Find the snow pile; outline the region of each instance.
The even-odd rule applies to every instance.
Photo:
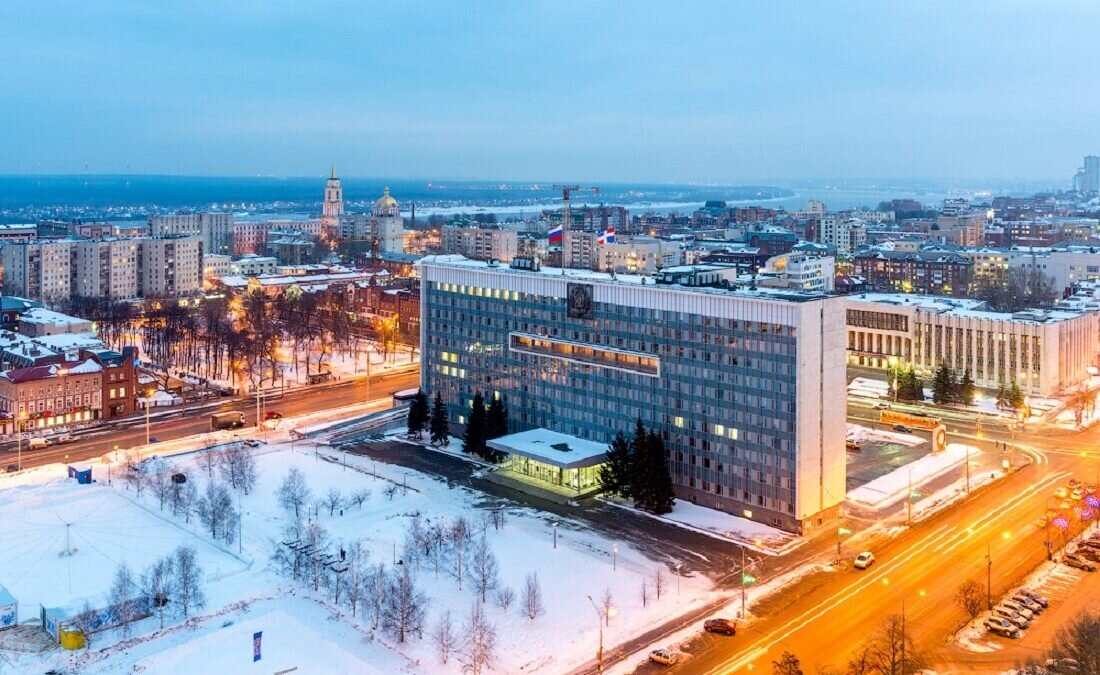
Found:
[[[911,485],[915,487],[926,481],[940,476],[957,467],[967,460],[968,455],[973,460],[982,453],[976,448],[962,444],[952,443],[941,453],[926,455],[916,460],[849,492],[848,500],[862,506],[876,508],[887,506],[905,497]]]
[[[847,440],[855,443],[874,442],[896,443],[910,447],[915,447],[927,442],[922,438],[913,434],[901,433],[883,429],[871,429],[861,425],[849,423],[847,427]]]
[[[783,554],[802,544],[804,540],[788,532],[752,520],[709,508],[703,507],[681,499],[675,500],[672,512],[658,516],[647,511],[633,508],[625,502],[604,497],[605,502],[657,519],[724,540],[732,540],[758,552],[774,555]]]

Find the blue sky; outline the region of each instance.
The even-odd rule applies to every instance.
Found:
[[[1100,87],[1097,75],[1100,2],[980,2],[503,2],[279,2],[164,2],[98,0],[91,2],[3,2],[0,10],[0,173],[124,172],[217,175],[318,175],[334,160],[343,175],[680,182],[862,177],[1068,180],[1085,153],[1100,153]]]

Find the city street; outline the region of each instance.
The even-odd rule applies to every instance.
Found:
[[[369,378],[356,378],[289,391],[280,398],[266,400],[264,408],[268,411],[276,411],[287,417],[344,406],[390,396],[393,392],[417,387],[419,383],[419,370],[375,374]],[[132,415],[80,433],[76,442],[29,451],[25,438],[22,445],[22,462],[24,468],[56,462],[82,461],[100,456],[109,451],[144,445],[146,437],[145,419],[144,415]],[[227,399],[216,405],[208,403],[189,405],[152,419],[150,425],[150,436],[163,441],[210,431],[210,413],[233,410],[245,412],[247,425],[255,425],[256,399]],[[17,464],[17,442],[3,443],[3,468]]]

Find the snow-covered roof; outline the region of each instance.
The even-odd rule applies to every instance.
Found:
[[[28,310],[20,317],[20,322],[35,324],[66,325],[70,325],[87,324],[91,322],[87,320],[40,307],[36,307]]]
[[[608,448],[606,444],[590,441],[542,428],[538,428],[501,437],[486,442],[490,447],[508,453],[527,457],[563,468],[577,468],[593,466],[603,463]]]
[[[925,312],[990,320],[1035,323],[1049,323],[1074,319],[1080,317],[1083,312],[1077,307],[1027,310],[1014,313],[998,312],[984,309],[985,305],[983,301],[973,299],[898,293],[872,293],[868,292],[847,296],[850,301],[871,303],[901,307],[912,307]]]

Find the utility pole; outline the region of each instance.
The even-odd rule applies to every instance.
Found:
[[[743,544],[740,545],[741,551],[741,567],[740,571],[741,579],[741,606],[740,619],[745,620],[746,603],[745,574],[745,548]]]
[[[991,544],[987,543],[987,609],[992,610],[991,591],[991,568],[992,564],[991,557]]]

